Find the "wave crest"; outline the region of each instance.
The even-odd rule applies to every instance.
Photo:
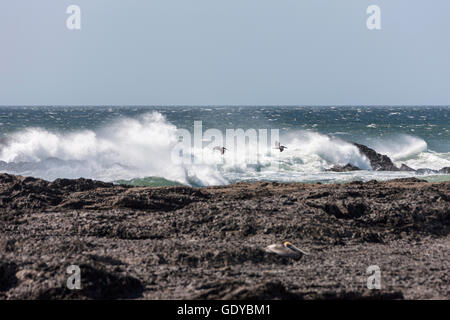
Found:
[[[171,124],[158,112],[144,114],[137,119],[123,118],[116,121],[108,127],[102,128],[97,131],[87,130],[71,133],[56,133],[40,128],[31,128],[12,134],[1,150],[0,159],[7,162],[18,163],[33,163],[20,170],[29,174],[51,180],[59,177],[72,178],[84,177],[108,181],[112,181],[120,179],[132,179],[138,177],[157,176],[187,184],[192,180],[201,185],[223,184],[227,181],[212,167],[200,164],[186,165],[173,165],[171,159],[171,153],[177,141],[177,127]],[[56,159],[63,160],[57,164],[49,165],[49,159]]]
[[[173,154],[178,144],[179,134],[177,127],[166,120],[162,114],[155,112],[141,115],[136,118],[120,118],[109,125],[100,129],[61,133],[39,128],[30,128],[11,134],[0,147],[0,170],[52,180],[59,178],[76,178],[83,177],[106,181],[130,180],[138,178],[152,177],[149,181],[162,184],[167,181],[196,186],[221,185],[230,182],[250,180],[305,181],[324,181],[337,178],[324,170],[335,164],[344,165],[349,163],[364,170],[371,170],[370,162],[353,144],[332,136],[312,131],[294,131],[281,136],[280,141],[289,148],[282,153],[275,149],[272,141],[266,149],[247,143],[244,150],[229,150],[223,155],[213,149],[220,142],[203,141],[200,150],[194,148],[186,151],[187,158],[197,158],[198,151],[202,154],[202,162],[173,162]],[[400,161],[414,168],[420,167],[439,168],[450,164],[449,156],[428,152],[426,141],[416,137],[404,135],[382,140],[370,146],[380,153],[386,154],[400,165]],[[362,172],[352,174],[372,178],[375,173]],[[158,178],[166,179],[162,183]]]
[[[422,139],[418,137],[407,135],[399,135],[397,136],[391,137],[388,139],[384,139],[375,143],[374,147],[379,153],[388,155],[393,161],[406,160],[410,159],[428,150],[428,146],[426,142]]]

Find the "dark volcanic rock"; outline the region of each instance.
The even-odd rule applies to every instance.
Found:
[[[0,292],[2,291],[6,291],[13,287],[17,284],[17,278],[15,274],[17,270],[17,266],[15,263],[11,263],[5,262],[0,261]]]
[[[370,210],[367,205],[362,202],[354,202],[346,203],[339,201],[338,202],[326,203],[323,208],[326,213],[334,216],[339,219],[346,219],[357,218],[362,216]]]
[[[345,292],[347,291],[332,291],[319,293],[310,291],[308,292],[293,292],[289,290],[279,281],[254,284],[249,283],[223,282],[209,284],[196,289],[204,291],[196,297],[196,299],[219,300],[312,300],[373,300],[378,299],[395,300],[404,299],[403,295],[400,291],[393,292],[373,291],[367,290],[358,292],[356,291]]]
[[[412,172],[416,171],[416,170],[410,167],[405,164],[402,164],[400,168],[398,169],[401,171],[407,171]]]
[[[141,210],[159,210],[168,211],[177,209],[199,199],[205,199],[205,195],[201,191],[186,187],[174,187],[170,189],[132,188],[131,186],[117,185],[82,178],[73,180],[67,179],[58,179],[53,182],[46,181],[29,177],[23,177],[6,174],[0,174],[0,203],[6,212],[18,210],[27,211],[31,210],[94,209],[127,208]]]
[[[196,299],[393,299],[430,298],[449,299],[448,249],[450,245],[450,182],[430,183],[413,177],[382,182],[372,181],[343,184],[261,183],[242,183],[226,186],[202,188],[178,187],[132,187],[107,184],[90,180],[58,180],[52,183],[38,179],[0,174],[0,299]],[[264,251],[266,245],[288,241],[310,253],[298,261],[282,258]],[[382,291],[367,293],[366,267],[376,264],[382,268]],[[73,264],[81,266],[81,291],[71,291],[64,287],[67,279],[66,268]]]
[[[377,153],[376,151],[364,145],[356,143],[352,142],[359,150],[359,151],[369,159],[372,169],[376,171],[398,171],[399,169],[394,165],[392,161],[388,156]]]
[[[415,173],[424,175],[427,174],[435,174],[440,173],[440,171],[427,168],[420,168],[415,171],[417,172]]]
[[[439,173],[447,174],[450,174],[450,167],[445,167],[441,169],[440,168]]]
[[[267,282],[260,284],[249,284],[229,282],[220,282],[215,284],[211,284],[197,289],[204,291],[196,298],[199,299],[216,300],[220,299],[225,300],[297,300],[302,298],[301,296],[288,291],[282,283],[278,282]]]
[[[343,172],[356,171],[361,170],[359,167],[351,165],[350,163],[349,163],[344,166],[336,165],[329,169],[324,170],[326,171],[339,172]]]
[[[376,171],[404,171],[415,172],[418,174],[435,174],[439,173],[450,174],[450,167],[445,167],[440,170],[435,170],[427,168],[420,168],[416,170],[404,164],[402,164],[400,168],[397,168],[392,161],[387,155],[383,155],[368,147],[364,145],[352,142],[359,150],[359,151],[369,159],[372,169]],[[344,170],[345,167],[335,166],[327,171],[334,171],[339,172],[350,171],[352,170]]]
[[[143,284],[136,278],[126,275],[118,275],[117,272],[103,270],[103,269],[86,264],[80,265],[82,285],[81,290],[70,290],[63,286],[59,287],[55,287],[38,291],[37,296],[27,298],[34,298],[42,300],[56,299],[60,300],[61,299],[115,299],[125,298],[129,299],[141,297],[144,288]]]

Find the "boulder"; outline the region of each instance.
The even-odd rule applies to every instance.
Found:
[[[373,170],[378,171],[399,171],[399,170],[394,164],[390,158],[386,155],[383,155],[368,147],[364,145],[353,142],[352,142],[359,150],[361,154],[365,155],[369,160],[371,166]]]
[[[404,171],[415,172],[416,170],[404,164],[402,164],[399,169],[400,171]]]
[[[439,173],[447,174],[450,174],[450,167],[445,167],[441,169],[440,168]]]
[[[351,165],[350,163],[349,163],[344,166],[336,165],[335,165],[331,168],[324,170],[326,171],[339,172],[343,172],[356,171],[361,170],[359,167]]]
[[[416,173],[419,174],[435,174],[440,173],[440,171],[427,168],[420,168],[416,170]]]

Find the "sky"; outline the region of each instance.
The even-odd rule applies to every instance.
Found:
[[[1,0],[0,5],[0,105],[450,105],[450,0],[341,0],[71,0]],[[81,9],[81,30],[69,30],[66,26],[68,5],[78,5]],[[368,6],[374,4],[381,8],[381,30],[369,30],[366,25]]]

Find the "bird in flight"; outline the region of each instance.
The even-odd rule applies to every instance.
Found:
[[[276,141],[275,144],[275,148],[273,149],[277,149],[281,151],[279,152],[283,152],[285,148],[286,150],[287,148],[288,147],[281,145],[279,141]]]
[[[226,150],[229,150],[224,147],[217,146],[213,148],[215,149],[213,150],[217,150],[220,151],[221,155],[225,155],[224,154]]]

